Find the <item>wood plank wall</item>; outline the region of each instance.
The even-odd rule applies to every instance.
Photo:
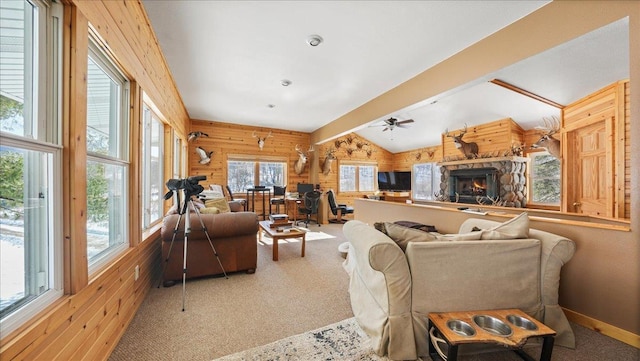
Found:
[[[629,219],[631,218],[631,144],[631,109],[630,111],[631,94],[630,81],[625,81],[624,84],[624,218]]]
[[[164,118],[168,120],[169,124],[181,137],[186,139],[189,117],[165,60],[141,1],[104,1],[82,0],[67,0],[76,6],[87,18],[90,24],[104,41],[111,53],[131,79],[135,79],[143,89],[160,109]]]
[[[141,1],[114,1],[64,0],[64,73],[63,78],[64,150],[64,172],[75,180],[63,189],[65,226],[65,295],[18,329],[2,337],[0,341],[0,360],[24,359],[57,360],[106,360],[129,324],[160,271],[160,252],[159,231],[155,231],[142,242],[139,218],[135,211],[139,208],[139,109],[132,109],[131,145],[132,153],[131,171],[137,174],[130,178],[132,204],[130,248],[110,264],[89,277],[86,273],[86,234],[82,228],[86,203],[81,180],[72,175],[85,173],[86,148],[84,144],[84,132],[86,101],[86,62],[89,31],[96,34],[107,52],[112,56],[128,77],[132,86],[132,107],[139,108],[141,104],[141,91],[146,92],[178,135],[186,140],[189,119],[142,5]],[[140,278],[134,282],[135,265],[139,266]]]
[[[227,184],[227,161],[230,156],[239,155],[254,157],[274,157],[287,159],[288,169],[288,178],[287,191],[295,192],[297,183],[309,183],[315,177],[311,177],[311,162],[317,161],[321,170],[328,149],[335,149],[335,156],[337,160],[333,162],[330,173],[326,175],[320,173],[317,178],[322,190],[332,189],[338,192],[338,165],[341,161],[345,162],[352,161],[376,162],[382,170],[393,170],[393,162],[391,153],[371,142],[352,133],[319,145],[314,145],[314,151],[309,154],[309,158],[302,174],[298,175],[293,171],[295,163],[299,158],[295,148],[297,144],[306,152],[310,146],[310,134],[308,133],[258,127],[253,127],[221,122],[193,119],[191,123],[190,131],[200,131],[209,135],[188,144],[189,159],[189,176],[204,175],[208,178],[202,185],[217,184],[224,186]],[[198,145],[207,151],[213,151],[210,164],[205,165],[199,164],[195,149]],[[338,193],[335,198],[341,203],[352,204],[352,198],[363,196],[363,192]],[[263,150],[259,150],[257,139],[253,137],[254,130],[258,136],[265,137],[270,131],[273,135],[266,140]],[[256,195],[256,212],[262,212],[261,195]],[[237,194],[234,196],[244,198],[245,194]],[[362,149],[358,149],[357,143],[362,144]],[[341,145],[336,149],[336,143]]]
[[[374,192],[340,192],[339,187],[339,165],[360,162],[374,164],[377,166],[379,171],[389,171],[394,170],[393,156],[390,152],[365,138],[361,137],[354,133],[350,133],[319,145],[318,147],[318,161],[320,172],[318,180],[322,190],[334,190],[337,202],[341,204],[353,206],[355,198],[361,198],[367,194],[371,194]],[[335,150],[334,155],[336,159],[332,162],[330,172],[326,175],[322,173],[322,166],[327,156],[327,150]]]
[[[492,156],[501,156],[513,146],[524,142],[524,130],[510,118],[507,118],[472,127],[468,127],[467,132],[461,139],[467,143],[474,142],[478,143],[479,153],[481,157]],[[445,161],[452,160],[463,159],[462,151],[456,148],[453,139],[442,134],[443,157]],[[449,135],[459,135],[464,129],[449,129]]]
[[[303,172],[299,175],[294,172],[294,163],[300,158],[295,150],[296,145],[300,145],[301,149],[308,150],[310,146],[310,134],[308,133],[258,127],[253,127],[221,122],[193,119],[191,123],[190,131],[200,131],[210,136],[202,137],[188,144],[189,168],[188,176],[205,175],[207,180],[199,183],[207,188],[209,184],[227,185],[227,161],[230,156],[236,155],[260,158],[274,157],[287,160],[287,172],[288,176],[287,191],[295,191],[297,183],[308,183],[310,179],[309,166],[312,159],[310,156]],[[213,151],[210,164],[199,164],[200,159],[195,150],[198,146],[208,151]],[[253,137],[254,131],[257,136],[263,138],[271,132],[272,136],[266,139],[263,149],[259,149],[257,138]],[[262,213],[262,194],[256,194],[256,212]],[[234,195],[239,198],[245,198],[245,193]]]
[[[413,150],[393,154],[393,160],[394,170],[401,171],[411,171],[414,164],[418,163],[439,162],[443,159],[443,147],[439,145],[437,146],[425,147]]]

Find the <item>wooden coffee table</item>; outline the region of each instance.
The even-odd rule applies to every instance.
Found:
[[[542,323],[518,309],[505,309],[503,310],[467,311],[457,312],[429,313],[428,320],[428,330],[434,327],[441,335],[448,345],[447,361],[457,361],[458,346],[462,344],[480,343],[495,344],[501,345],[511,349],[523,359],[529,361],[536,361],[521,349],[529,337],[543,337],[543,343],[540,357],[540,361],[550,361],[556,332]],[[427,335],[429,342],[429,352],[432,360],[442,360],[431,341],[431,336]],[[506,325],[507,329],[500,327]],[[478,315],[479,319],[473,318]],[[499,331],[505,332],[502,335]]]
[[[273,239],[273,247],[272,245],[273,253],[273,261],[278,261],[278,242],[280,239],[295,238],[301,238],[301,257],[305,257],[305,245],[306,231],[300,229],[295,227],[287,228],[282,232],[278,232],[276,228],[271,228],[270,226],[272,222],[267,220],[259,222],[260,229],[259,232],[259,240],[262,241],[262,234],[263,232]]]

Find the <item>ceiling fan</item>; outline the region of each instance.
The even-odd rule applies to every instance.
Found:
[[[395,118],[391,117],[392,118],[386,119],[384,120],[382,124],[371,125],[374,126],[384,126],[383,132],[389,130],[391,131],[397,127],[402,128],[409,128],[404,124],[413,123],[414,119],[410,119],[399,121]]]

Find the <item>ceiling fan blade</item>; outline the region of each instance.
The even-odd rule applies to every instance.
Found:
[[[383,132],[389,130],[390,128],[389,127],[385,127],[383,130]]]
[[[396,125],[406,124],[408,123],[412,123],[415,121],[412,119],[407,119],[409,120],[405,120],[396,122]]]

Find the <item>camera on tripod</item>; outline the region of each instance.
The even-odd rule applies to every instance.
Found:
[[[164,196],[164,199],[167,200],[171,198],[175,192],[181,189],[184,190],[184,194],[186,199],[199,194],[204,191],[204,187],[198,184],[199,182],[208,178],[203,175],[200,176],[192,176],[187,178],[181,179],[169,179],[166,183],[166,185],[169,190]]]

